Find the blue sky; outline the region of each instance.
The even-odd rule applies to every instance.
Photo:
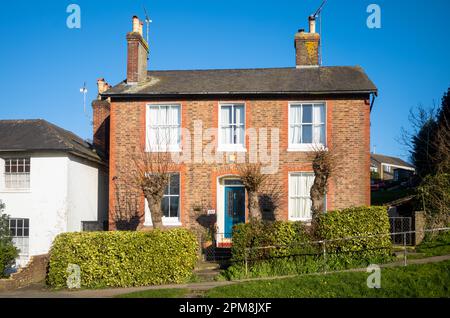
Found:
[[[116,0],[60,0],[56,1],[16,1],[2,2],[0,13],[0,34],[2,41],[0,52],[1,88],[0,119],[43,118],[72,131],[85,138],[92,138],[90,101],[96,96],[96,79],[103,76],[112,85],[124,79],[126,70],[126,47],[125,34],[131,29],[131,17],[137,13],[142,19],[144,3],[152,19],[150,38],[151,55],[149,69],[186,69],[288,67],[295,66],[295,55],[292,38],[298,29],[307,27],[307,18],[319,5],[321,0],[274,1],[198,0],[157,1],[153,0],[122,1]],[[361,65],[380,90],[372,114],[371,138],[377,152],[407,158],[407,152],[398,141],[402,127],[409,128],[408,115],[409,109],[420,104],[427,106],[437,103],[450,84],[450,42],[448,37],[450,4],[448,0],[407,1],[403,0],[328,0],[322,16],[323,65]],[[66,8],[71,2],[81,6],[81,29],[69,29],[66,25]],[[382,29],[370,29],[366,27],[367,5],[375,3],[381,7]],[[83,99],[79,90],[85,80],[88,88],[87,114],[83,110]]]

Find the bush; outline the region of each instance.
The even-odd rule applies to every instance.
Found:
[[[18,255],[18,249],[13,245],[11,236],[10,235],[9,224],[9,220],[8,216],[2,213],[4,209],[4,205],[0,200],[0,278],[9,276],[5,273],[15,264],[15,260]]]
[[[385,234],[390,233],[390,227],[388,215],[386,207],[373,206],[371,207],[360,207],[350,208],[338,211],[330,211],[320,216],[318,233],[321,238],[325,240],[331,240],[352,237],[365,237],[346,240],[340,240],[327,243],[327,252],[332,254],[330,256],[345,264],[357,263],[358,264],[366,264],[372,262],[383,262],[389,260],[391,256],[392,243],[389,235],[379,236],[379,234]]]
[[[300,252],[309,251],[311,247],[308,243],[308,236],[305,230],[305,225],[300,222],[292,222],[278,221],[272,222],[255,221],[248,223],[236,225],[233,230],[232,261],[237,262],[241,262],[245,260],[257,260],[267,258],[290,256]],[[270,246],[276,246],[279,248],[263,249],[260,248]]]
[[[99,232],[65,233],[58,236],[53,243],[50,253],[48,284],[53,287],[65,287],[68,276],[67,268],[69,264],[75,264],[79,266],[81,271],[81,286],[90,288],[109,287],[121,287],[140,286],[184,282],[190,278],[197,260],[198,244],[195,235],[185,229],[175,229],[166,231],[156,230],[145,232]]]
[[[245,260],[247,260],[249,277],[257,277],[279,275],[286,275],[315,272],[322,270],[335,270],[358,266],[366,266],[371,263],[381,263],[392,259],[391,254],[391,241],[389,235],[338,241],[326,243],[326,260],[323,255],[323,245],[319,243],[312,243],[305,224],[301,222],[278,221],[274,222],[252,222],[235,226],[233,232],[232,260],[234,263],[222,276],[227,279],[237,279],[245,277]],[[387,234],[391,231],[386,207],[360,207],[328,212],[320,216],[318,232],[320,238],[325,240],[381,234]],[[276,246],[278,248],[260,249],[268,246]]]

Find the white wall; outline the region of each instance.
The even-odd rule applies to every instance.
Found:
[[[30,164],[30,190],[12,191],[4,189],[4,160],[0,158],[0,198],[6,206],[5,212],[12,218],[27,218],[30,220],[29,256],[47,253],[51,245],[53,238],[58,234],[67,230],[67,177],[68,161],[66,156],[57,156],[50,154],[40,154],[31,157]]]
[[[30,182],[30,190],[17,191],[6,190],[4,186],[4,160],[0,158],[0,199],[6,206],[5,213],[12,218],[30,218],[29,256],[44,254],[48,252],[55,237],[60,233],[74,231],[81,231],[81,221],[97,221],[100,214],[102,221],[107,219],[107,203],[108,192],[107,183],[108,179],[106,173],[101,172],[91,163],[66,154],[41,153],[31,155]],[[22,157],[25,155],[21,154],[13,157]]]
[[[98,221],[102,222],[107,220],[107,198],[108,194],[107,181],[107,174],[98,169],[97,165],[90,162],[71,155],[68,159],[69,163],[68,178],[68,217],[67,232],[82,231],[82,221]]]

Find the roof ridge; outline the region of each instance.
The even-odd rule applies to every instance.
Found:
[[[271,70],[290,69],[294,70],[298,69],[298,68],[290,66],[287,66],[283,67],[263,67],[259,68],[255,67],[245,68],[217,68],[195,69],[180,69],[158,70],[147,70],[147,73],[156,72],[175,72],[204,71],[233,71],[260,70]],[[320,66],[317,68],[361,68],[362,70],[362,67],[358,65],[354,65],[352,66]]]

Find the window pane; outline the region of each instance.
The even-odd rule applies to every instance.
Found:
[[[162,201],[162,206],[163,214],[165,217],[169,217],[169,197],[164,197]]]
[[[17,220],[17,226],[18,228],[22,228],[23,226],[23,221],[24,220],[21,219]]]
[[[301,127],[297,126],[292,126],[291,129],[291,135],[290,140],[291,138],[291,143],[296,144],[301,143]]]
[[[170,200],[170,217],[178,217],[179,201],[179,197],[171,197]]]
[[[304,105],[303,108],[303,112],[302,123],[312,123],[312,105]]]
[[[234,123],[244,125],[245,123],[244,106],[236,106],[234,107],[235,113]]]
[[[316,143],[325,144],[325,125],[318,125],[314,127],[314,141],[312,142]]]
[[[232,124],[232,107],[230,106],[221,106],[221,124],[223,125],[227,125]]]
[[[222,127],[221,130],[221,143],[224,144],[231,144],[233,139],[232,136],[232,134],[233,132],[231,127]]]
[[[244,127],[240,127],[235,129],[235,144],[239,144],[244,145],[245,132],[245,128]]]
[[[23,236],[25,237],[29,237],[29,230],[27,227],[25,230],[24,228],[24,232]]]
[[[148,108],[148,124],[152,126],[156,126],[158,123],[158,109],[160,109],[156,106],[152,106]]]
[[[16,236],[20,237],[23,236],[23,228],[19,227],[21,228],[17,228],[16,232]]]
[[[301,122],[301,106],[297,105],[292,105],[290,108],[290,123],[293,124],[300,124]]]
[[[314,123],[316,124],[320,124],[325,123],[325,109],[324,105],[315,105],[314,108]]]
[[[312,143],[312,125],[303,125],[302,128],[302,142],[305,143]]]
[[[172,174],[170,180],[170,194],[173,195],[179,195],[179,189],[180,177],[178,173],[174,174]]]

